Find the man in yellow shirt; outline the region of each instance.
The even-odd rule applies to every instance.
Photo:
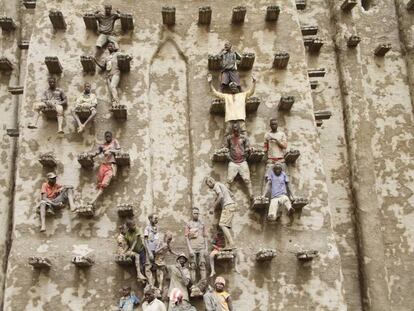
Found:
[[[238,123],[242,133],[244,134],[246,131],[245,121],[246,117],[246,99],[250,97],[254,94],[256,85],[256,81],[255,77],[252,77],[253,84],[251,88],[244,92],[240,92],[238,87],[235,82],[230,82],[229,86],[231,94],[222,93],[216,90],[212,83],[212,77],[210,73],[207,77],[207,80],[210,85],[210,87],[215,96],[225,101],[225,119],[226,125],[225,136],[230,135],[232,131],[232,127],[234,123]]]
[[[214,285],[214,290],[210,290],[203,296],[206,309],[206,311],[233,311],[232,300],[230,294],[224,290],[225,284],[225,279],[222,277],[216,277]]]

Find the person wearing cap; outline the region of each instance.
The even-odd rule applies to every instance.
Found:
[[[190,273],[186,265],[188,261],[187,257],[183,252],[176,258],[176,264],[167,266],[168,271],[170,276],[170,282],[168,295],[170,296],[174,288],[179,289],[183,294],[183,300],[189,301],[188,289],[191,284],[191,280]],[[172,301],[170,301],[169,306],[169,311],[173,305]]]
[[[219,54],[221,61],[222,68],[220,81],[221,83],[221,92],[226,88],[224,87],[230,86],[230,84],[234,85],[241,92],[240,79],[237,69],[237,64],[241,59],[241,55],[237,52],[232,50],[232,45],[230,42],[226,42],[223,49]]]
[[[204,296],[203,298],[206,309],[206,311],[233,311],[232,299],[228,292],[224,291],[225,285],[225,279],[219,276],[215,279],[214,286],[214,290],[210,288]]]
[[[97,10],[94,14],[98,24],[98,31],[99,35],[96,42],[96,46],[99,51],[103,46],[109,42],[114,44],[117,48],[117,41],[113,33],[116,20],[120,19],[121,13],[119,10],[115,10],[115,14],[112,10],[112,5],[108,4],[104,4],[104,12]]]
[[[169,298],[173,305],[171,309],[168,310],[171,311],[197,311],[194,306],[193,306],[187,301],[183,300],[183,294],[180,289],[177,288],[173,288],[171,292]]]
[[[200,275],[200,279],[199,284],[193,286],[191,289],[191,296],[195,295],[204,289],[203,283],[206,283],[207,277],[206,265],[207,245],[207,231],[206,227],[203,222],[199,218],[199,210],[197,207],[193,207],[192,212],[192,217],[191,221],[187,222],[185,229],[185,237],[188,250],[190,257],[189,266],[192,283],[196,284],[196,278],[197,270],[199,270]]]
[[[98,199],[103,193],[104,189],[108,187],[112,179],[116,176],[117,170],[117,165],[115,159],[115,154],[120,151],[121,148],[117,139],[113,138],[112,132],[106,131],[104,135],[105,139],[105,142],[99,146],[97,152],[92,156],[95,157],[103,153],[103,161],[100,165],[97,177],[98,181],[97,185],[98,191],[95,197],[91,202],[92,205],[94,205]]]
[[[139,305],[140,301],[140,300],[135,294],[131,292],[131,287],[129,286],[124,286],[120,291],[122,295],[119,302],[119,311],[133,311],[135,307]]]
[[[142,239],[141,233],[137,230],[136,225],[134,220],[129,219],[126,223],[127,230],[125,234],[125,239],[127,243],[127,248],[125,253],[133,257],[135,261],[135,265],[137,274],[137,282],[145,283],[147,279],[142,273],[144,266],[146,258],[146,253],[145,246]]]
[[[270,189],[271,199],[267,219],[270,221],[276,221],[280,218],[281,212],[280,208],[286,208],[288,215],[291,216],[294,210],[291,204],[291,199],[293,202],[293,197],[290,190],[289,185],[289,180],[287,175],[283,172],[282,167],[280,163],[276,163],[271,170],[269,170],[266,176],[267,185],[265,189]],[[266,196],[266,191],[262,196]]]
[[[46,212],[53,214],[56,208],[61,208],[67,201],[69,204],[70,210],[73,211],[76,209],[73,201],[73,188],[60,185],[56,182],[57,178],[56,174],[52,172],[47,174],[47,182],[43,183],[41,189],[41,201],[38,206],[38,210],[40,214],[41,223],[41,227],[40,231],[42,232],[46,231],[46,226],[45,222],[46,218]]]
[[[150,285],[147,285],[144,290],[144,301],[142,305],[142,310],[145,311],[166,311],[166,307],[165,307],[164,303],[156,298],[156,288]]]
[[[63,132],[64,108],[67,104],[67,98],[65,94],[62,89],[56,87],[57,81],[53,76],[48,79],[49,88],[44,91],[42,98],[40,102],[34,103],[33,109],[37,114],[36,120],[34,124],[30,123],[27,127],[31,129],[36,129],[38,121],[42,112],[46,108],[54,108],[56,112],[57,116],[58,128],[58,133],[62,134]]]
[[[227,94],[220,92],[216,90],[212,83],[212,75],[210,74],[207,76],[207,80],[210,85],[210,88],[214,95],[219,98],[224,100],[225,104],[225,124],[226,122],[225,137],[231,134],[233,124],[236,123],[240,126],[241,133],[246,133],[246,127],[245,123],[246,115],[246,99],[250,97],[254,94],[256,85],[256,81],[255,77],[252,77],[253,84],[251,88],[244,92],[239,92],[237,85],[233,81],[229,85],[231,94]]]

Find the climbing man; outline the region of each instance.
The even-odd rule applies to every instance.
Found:
[[[84,90],[82,94],[76,99],[75,109],[72,110],[72,115],[76,122],[78,127],[78,133],[82,133],[84,129],[87,124],[96,116],[97,98],[95,94],[91,93],[91,85],[88,81],[84,85]],[[89,116],[84,123],[82,123],[76,111],[77,107],[78,109],[80,108],[87,109],[91,112]]]
[[[58,126],[58,133],[64,133],[63,128],[64,108],[67,104],[67,97],[61,89],[56,87],[56,79],[52,77],[48,79],[49,88],[44,92],[42,97],[41,102],[34,104],[34,109],[36,113],[37,111],[37,116],[36,120],[34,124],[29,124],[27,128],[33,129],[37,129],[37,124],[43,109],[48,108],[54,108],[56,112],[57,116]]]
[[[286,208],[288,216],[290,217],[293,215],[294,209],[291,204],[291,201],[293,201],[293,197],[289,188],[289,180],[287,175],[282,170],[282,166],[280,163],[276,163],[271,170],[268,171],[266,178],[267,185],[266,189],[271,189],[271,199],[267,218],[269,222],[270,221],[277,221],[280,217],[282,212],[281,212],[280,208]],[[263,194],[265,197],[266,193]]]
[[[246,128],[245,122],[246,116],[246,99],[250,97],[254,94],[257,80],[252,76],[253,86],[249,90],[244,92],[240,92],[238,87],[235,82],[230,82],[229,86],[230,88],[231,94],[227,94],[220,92],[216,90],[212,83],[212,75],[208,73],[207,80],[210,85],[211,90],[215,96],[225,101],[225,123],[226,121],[225,137],[231,134],[233,125],[236,123],[240,126],[240,131],[245,134]]]
[[[193,207],[192,212],[192,220],[187,223],[185,227],[185,237],[188,250],[190,257],[190,261],[189,266],[192,283],[196,284],[196,275],[198,270],[200,274],[199,284],[195,285],[192,286],[190,296],[192,297],[201,295],[205,288],[207,281],[206,263],[207,247],[207,232],[206,227],[203,222],[199,218],[199,210],[197,207]]]
[[[104,7],[104,12],[99,11],[99,10],[94,13],[96,19],[98,24],[98,31],[99,35],[96,42],[96,46],[98,50],[102,49],[108,42],[113,43],[117,49],[117,40],[113,34],[114,30],[114,27],[116,20],[120,19],[121,12],[118,10],[115,11],[115,14],[112,10],[112,5],[106,4]]]
[[[234,246],[234,242],[230,231],[232,226],[232,222],[236,208],[236,205],[234,201],[232,192],[223,184],[215,181],[212,177],[208,177],[206,180],[206,185],[216,193],[216,198],[212,206],[213,210],[214,209],[221,207],[222,209],[220,218],[219,222],[219,226],[222,230],[224,234],[226,241],[226,245],[228,249],[232,249]]]
[[[97,152],[92,156],[95,157],[103,153],[103,161],[100,165],[97,177],[98,181],[97,185],[98,191],[95,197],[90,204],[94,205],[98,199],[103,193],[104,189],[108,187],[112,179],[116,176],[117,172],[117,165],[115,159],[115,154],[120,150],[120,146],[117,140],[113,136],[112,132],[106,131],[104,135],[105,141],[103,144],[99,145]]]
[[[254,198],[253,195],[252,185],[250,177],[250,173],[249,166],[247,160],[251,153],[251,149],[249,140],[247,136],[241,133],[239,125],[236,122],[233,126],[233,133],[227,137],[226,142],[226,146],[229,151],[229,159],[227,177],[227,184],[230,189],[230,187],[238,173],[247,187],[249,197],[252,202]]]
[[[105,60],[103,64],[99,63],[95,57],[94,59],[95,63],[103,70],[106,70],[107,74],[106,77],[111,99],[112,105],[113,107],[119,105],[118,87],[120,80],[121,76],[121,72],[119,67],[118,58],[119,55],[123,55],[117,48],[114,43],[110,42],[107,46],[109,52],[109,56]]]
[[[148,252],[147,254],[148,258],[145,266],[145,270],[146,276],[150,285],[155,286],[154,276],[153,278],[152,268],[154,265],[155,254],[157,247],[161,242],[159,230],[158,225],[158,215],[154,213],[148,216],[149,224],[145,227],[144,232],[144,243]]]
[[[136,227],[135,221],[131,220],[127,220],[126,225],[127,230],[125,234],[125,239],[127,243],[125,253],[126,254],[134,258],[137,276],[137,281],[140,283],[145,283],[147,279],[142,273],[143,269],[146,259],[146,251],[145,246],[143,242],[141,234]]]
[[[285,162],[284,157],[286,151],[287,145],[287,139],[285,133],[281,131],[278,131],[278,124],[277,119],[273,118],[270,121],[270,126],[271,130],[265,134],[264,150],[266,155],[266,163],[265,174],[269,173],[269,170],[273,168],[274,164],[278,163],[281,164],[283,171],[286,172],[287,171]],[[262,191],[268,193],[270,192],[270,189],[263,188]],[[266,183],[263,185],[266,186]]]
[[[159,241],[155,251],[154,262],[158,284],[158,292],[161,294],[164,288],[166,276],[166,266],[165,257],[168,252],[172,254],[176,256],[180,255],[171,249],[172,236],[171,232],[166,232],[163,239]]]
[[[226,87],[230,87],[230,83],[233,83],[236,88],[241,92],[240,79],[237,69],[237,64],[241,59],[241,55],[237,52],[232,50],[232,45],[230,42],[226,42],[222,50],[219,55],[221,59],[222,64],[221,79],[220,78],[221,86],[221,91],[223,91]]]
[[[38,206],[38,211],[40,212],[41,226],[40,232],[46,231],[46,226],[45,222],[46,218],[46,212],[53,214],[55,210],[62,207],[67,201],[69,204],[70,210],[73,211],[76,209],[73,201],[73,188],[69,187],[63,186],[57,183],[57,176],[54,172],[47,173],[47,182],[43,183],[41,190],[41,201]]]

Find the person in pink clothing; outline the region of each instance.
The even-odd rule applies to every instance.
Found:
[[[106,131],[104,135],[105,141],[103,144],[99,145],[98,150],[94,155],[94,157],[103,153],[104,159],[99,168],[97,176],[98,181],[97,185],[98,191],[94,199],[92,200],[91,204],[94,205],[98,199],[103,193],[104,189],[108,187],[111,181],[116,175],[117,171],[117,167],[115,159],[115,153],[120,150],[120,146],[117,140],[113,138],[112,132]]]

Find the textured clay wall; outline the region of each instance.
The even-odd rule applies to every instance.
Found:
[[[121,50],[133,57],[131,72],[123,75],[120,86],[121,103],[128,106],[128,121],[120,122],[111,117],[108,91],[103,73],[83,74],[80,55],[93,55],[96,34],[84,28],[83,13],[101,8],[104,1],[37,1],[36,11],[26,9],[17,1],[1,1],[2,14],[16,19],[18,30],[1,36],[1,53],[12,61],[14,69],[10,75],[1,74],[0,82],[3,165],[1,169],[0,254],[4,268],[0,273],[4,310],[115,310],[121,285],[131,285],[140,296],[143,290],[136,283],[133,269],[119,267],[114,261],[117,227],[121,222],[116,211],[117,204],[132,203],[135,207],[135,218],[142,230],[149,214],[155,211],[160,215],[160,228],[174,233],[173,247],[178,251],[186,251],[183,230],[192,206],[199,206],[203,221],[212,229],[219,216],[208,211],[214,197],[202,181],[208,175],[225,182],[227,166],[211,162],[211,154],[221,146],[224,130],[224,117],[208,113],[212,97],[206,81],[208,53],[216,54],[229,39],[237,51],[256,53],[253,71],[240,72],[243,88],[249,88],[252,74],[258,79],[256,95],[262,99],[258,112],[247,117],[247,131],[254,146],[262,146],[269,119],[276,116],[289,141],[289,148],[301,150],[301,157],[288,170],[294,195],[309,198],[310,203],[290,226],[285,218],[277,225],[266,224],[264,215],[249,210],[247,193],[241,181],[233,186],[238,208],[234,221],[234,236],[241,253],[241,274],[233,273],[229,265],[218,265],[218,273],[226,277],[236,310],[410,310],[413,304],[412,273],[414,244],[413,193],[414,188],[412,90],[414,76],[412,47],[413,15],[405,9],[406,1],[368,1],[370,8],[365,10],[359,2],[349,14],[339,9],[342,1],[308,0],[306,10],[298,11],[293,0],[278,0],[281,12],[277,23],[266,23],[264,17],[268,1],[152,1],[113,0],[113,7],[134,15],[135,31],[124,33],[116,24]],[[60,183],[74,185],[76,205],[89,201],[95,192],[96,170],[83,170],[77,162],[77,154],[96,148],[106,130],[111,130],[131,159],[131,166],[121,170],[98,204],[101,208],[93,219],[81,219],[66,209],[47,221],[48,232],[39,234],[39,220],[35,211],[46,172],[37,160],[41,153],[53,151],[59,163],[56,169]],[[44,63],[44,56],[58,56],[64,70],[57,83],[67,94],[69,103],[65,115],[65,135],[56,135],[57,123],[43,118],[37,131],[26,128],[34,116],[32,108],[47,86],[48,71]],[[85,81],[89,81],[99,100],[97,118],[83,134],[77,134],[69,112]],[[318,36],[325,41],[319,54],[309,54],[304,47],[300,26],[319,26]],[[276,248],[279,255],[268,265],[257,265],[253,254],[261,247]],[[321,255],[309,266],[299,265],[293,253],[301,248],[318,250]],[[54,263],[49,272],[35,271],[27,262],[28,256],[46,256]],[[260,194],[265,163],[249,165],[255,194]],[[68,26],[65,31],[54,31],[48,16],[49,9],[61,10]],[[161,9],[163,5],[175,6],[177,24],[172,27],[162,26]],[[97,261],[90,269],[80,270],[70,263],[72,256],[88,254]],[[286,70],[272,69],[274,52],[289,51],[291,59]],[[246,23],[237,26],[231,24],[231,9],[238,5],[247,5]],[[311,90],[307,69],[326,68],[326,75],[315,90]],[[209,4],[213,9],[212,25],[197,25],[198,8]],[[276,109],[281,95],[296,96],[291,112],[281,113]],[[334,115],[320,128],[316,127],[313,112],[327,109]],[[392,50],[383,57],[375,57],[373,51],[379,43],[392,43]],[[363,39],[356,49],[348,49],[345,39],[353,33]],[[12,96],[7,92],[8,86],[24,85],[24,95]],[[17,49],[18,41],[31,38],[29,51]],[[8,128],[19,128],[19,139],[5,135]],[[201,300],[195,300],[196,310],[203,310]],[[172,256],[167,258],[168,263],[175,263]],[[216,88],[218,75],[213,72]]]
[[[293,225],[268,226],[260,215],[249,211],[247,198],[240,183],[235,188],[239,210],[235,219],[234,233],[243,254],[240,275],[234,274],[227,267],[218,267],[227,279],[237,307],[252,310],[300,309],[307,308],[338,310],[347,308],[343,296],[340,259],[332,229],[325,179],[319,154],[319,140],[313,117],[313,107],[305,61],[305,53],[295,6],[290,2],[282,3],[283,11],[277,24],[264,23],[265,2],[248,3],[248,16],[245,25],[235,27],[230,24],[231,9],[239,3],[232,0],[219,6],[212,3],[213,22],[210,28],[197,26],[196,14],[202,2],[177,2],[177,25],[169,30],[161,24],[160,4],[153,2],[137,7],[128,2],[114,3],[120,10],[133,13],[135,18],[135,32],[120,36],[121,49],[133,56],[133,66],[130,73],[123,76],[121,84],[121,102],[129,106],[129,115],[126,124],[114,121],[108,111],[108,96],[102,75],[82,75],[79,55],[92,54],[96,35],[84,29],[82,13],[100,6],[100,1],[94,4],[59,2],[58,7],[64,14],[68,27],[66,31],[54,32],[48,18],[49,9],[56,8],[57,4],[40,1],[37,5],[28,63],[24,103],[22,108],[12,250],[9,260],[5,302],[6,310],[20,309],[41,310],[55,309],[88,310],[114,305],[117,299],[117,289],[124,283],[135,285],[133,274],[118,267],[113,260],[115,249],[114,238],[119,221],[115,209],[116,204],[130,202],[136,205],[137,218],[142,228],[150,211],[156,211],[161,215],[161,229],[174,231],[176,248],[184,250],[183,227],[192,205],[200,206],[205,221],[209,224],[215,223],[207,208],[213,198],[201,181],[209,173],[223,181],[226,174],[226,166],[212,164],[209,158],[222,141],[224,119],[219,116],[209,116],[209,104],[212,98],[205,80],[208,53],[216,53],[229,38],[237,50],[256,52],[256,61],[253,72],[258,79],[257,95],[263,99],[258,114],[248,117],[248,132],[254,144],[261,145],[270,115],[278,118],[289,139],[291,148],[299,149],[302,154],[297,164],[289,170],[296,195],[311,198],[311,203]],[[47,235],[38,233],[38,221],[34,208],[38,199],[35,190],[40,188],[45,172],[36,160],[41,152],[54,151],[59,162],[57,170],[61,183],[74,185],[77,194],[76,202],[86,201],[94,192],[95,172],[82,171],[76,161],[77,154],[91,149],[107,129],[113,130],[124,149],[131,154],[132,166],[122,171],[104,196],[100,215],[88,221],[77,218],[67,210],[48,222]],[[55,135],[56,123],[45,120],[37,131],[25,128],[33,114],[32,105],[46,86],[47,69],[43,63],[44,56],[58,56],[64,69],[58,85],[67,92],[70,108],[84,81],[91,81],[99,98],[98,115],[94,125],[82,135],[76,134],[73,123],[67,114],[64,137]],[[253,254],[260,247],[276,247],[281,253],[270,266],[260,267],[255,264]],[[34,272],[27,264],[27,256],[48,254],[54,265],[48,274]],[[311,268],[298,265],[293,252],[301,248],[315,248],[322,254]],[[97,263],[86,272],[75,269],[69,259],[76,254],[93,254]],[[271,66],[275,50],[287,50],[292,56],[287,71],[275,71]],[[290,114],[278,114],[276,106],[282,94],[295,96],[296,102]],[[259,195],[264,166],[260,164],[251,166],[255,192]],[[250,72],[242,75],[244,86],[250,86]]]

